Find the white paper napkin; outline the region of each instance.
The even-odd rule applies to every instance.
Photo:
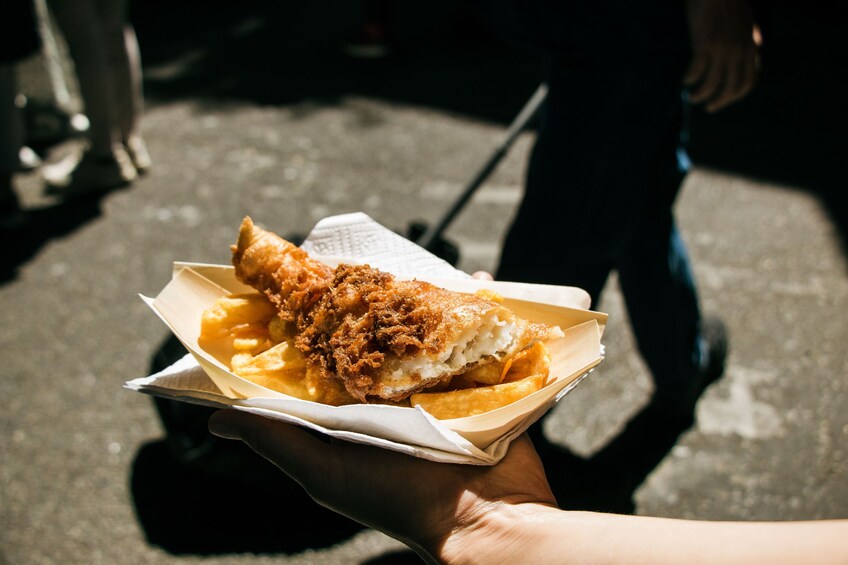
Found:
[[[456,269],[447,262],[424,250],[419,246],[381,225],[364,213],[358,212],[325,218],[318,222],[300,247],[316,258],[331,261],[335,258],[346,257],[355,257],[358,261],[399,276],[423,276],[453,278],[470,278],[470,275]]]

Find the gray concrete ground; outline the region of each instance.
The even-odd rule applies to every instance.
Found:
[[[34,224],[3,244],[14,268],[0,287],[3,410],[0,423],[0,564],[357,563],[416,562],[396,541],[318,511],[280,476],[279,492],[264,482],[259,489],[180,467],[163,448],[164,429],[151,398],[122,389],[123,381],[146,374],[168,331],[136,295],[156,293],[169,278],[172,260],[226,262],[237,226],[245,213],[282,234],[305,233],[322,216],[362,210],[387,226],[401,231],[414,219],[434,220],[487,156],[503,130],[503,121],[414,101],[352,92],[269,105],[241,97],[210,99],[194,94],[150,99],[143,129],[155,164],[149,174],[130,187],[95,198],[66,203],[44,196],[37,172],[20,176],[17,185]],[[702,395],[695,425],[684,433],[633,492],[634,513],[720,520],[848,518],[848,326],[848,283],[841,231],[825,201],[802,185],[760,180],[698,164],[688,179],[677,207],[681,229],[690,248],[705,311],[723,317],[731,332],[731,349],[726,374]],[[550,438],[587,459],[608,444],[648,398],[652,384],[634,347],[621,297],[613,278],[599,308],[611,315],[605,340],[608,356],[601,366],[554,410],[545,427]],[[533,132],[527,132],[448,233],[461,250],[461,269],[494,269],[499,242],[520,197],[523,171]],[[246,525],[266,532],[227,546],[223,532]],[[153,77],[174,72],[172,67],[148,65]],[[47,158],[56,159],[75,144],[55,147]],[[258,508],[271,506],[261,521],[252,520]],[[532,92],[532,87],[514,93],[515,101]],[[574,492],[592,488],[575,480]]]

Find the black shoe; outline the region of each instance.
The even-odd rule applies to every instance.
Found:
[[[728,349],[728,334],[725,324],[716,317],[703,318],[700,324],[701,353],[701,366],[692,380],[688,392],[669,393],[655,392],[654,397],[644,410],[646,418],[652,424],[663,421],[669,427],[680,430],[688,428],[694,423],[695,407],[705,390],[724,374]]]
[[[713,317],[703,318],[701,325],[701,337],[706,347],[706,359],[702,367],[698,393],[699,398],[703,390],[716,381],[724,374],[728,348],[728,332],[726,326],[719,318]]]

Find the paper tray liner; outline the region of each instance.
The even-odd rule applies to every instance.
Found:
[[[487,287],[504,297],[504,304],[519,316],[560,326],[565,336],[545,343],[552,358],[549,382],[544,388],[507,406],[474,416],[449,420],[437,420],[420,408],[365,404],[330,406],[291,397],[240,378],[198,345],[201,314],[219,297],[231,294],[256,291],[237,280],[232,266],[176,262],[172,279],[154,299],[141,297],[166,324],[217,388],[222,398],[216,399],[214,392],[177,393],[152,386],[129,387],[145,392],[212,405],[236,405],[241,409],[269,416],[287,416],[281,418],[360,443],[373,443],[421,457],[450,461],[456,455],[456,463],[492,464],[502,457],[510,440],[537,420],[603,359],[600,339],[607,319],[607,314],[525,299],[537,294],[552,302],[575,301],[574,288],[469,279],[418,277],[439,286],[464,293]]]

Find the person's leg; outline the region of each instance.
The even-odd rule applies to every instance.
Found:
[[[599,61],[580,65],[553,62],[548,80],[549,92],[541,119],[537,139],[528,165],[525,194],[505,241],[496,275],[498,279],[578,286],[589,292],[595,306],[611,270],[615,267],[634,232],[643,198],[648,186],[649,171],[658,135],[655,131],[659,113],[657,101],[652,98],[643,66]]]
[[[657,141],[655,100],[648,94],[645,82],[651,79],[637,65],[612,67],[607,60],[583,65],[552,61],[547,79],[548,95],[541,115],[537,137],[527,168],[525,194],[505,240],[500,263],[496,273],[496,279],[576,286],[590,293],[593,308],[597,308],[604,285],[635,231],[639,218],[640,206],[648,187],[649,173]],[[564,456],[544,437],[541,420],[529,430],[536,447],[545,457]]]
[[[74,64],[86,113],[90,121],[88,149],[80,156],[72,155],[60,162],[44,168],[43,173],[48,191],[67,196],[112,188],[125,185],[137,177],[137,172],[122,142],[115,85],[116,78],[112,73],[109,56],[111,49],[108,43],[103,21],[94,0],[50,0],[49,4],[64,35]]]
[[[142,77],[140,59],[140,53],[135,32],[128,19],[128,3],[124,0],[96,0],[97,9],[103,28],[104,41],[108,55],[107,62],[112,81],[116,106],[116,123],[120,133],[122,143],[128,146],[130,141],[141,142],[140,122],[143,111]]]
[[[670,99],[668,127],[656,153],[651,179],[652,190],[647,193],[639,227],[642,236],[632,240],[618,266],[620,281],[639,349],[654,378],[655,390],[652,407],[670,416],[691,417],[695,402],[705,386],[721,374],[726,353],[726,338],[724,326],[716,319],[703,320],[700,312],[698,295],[686,246],[674,219],[673,206],[690,164],[685,148],[685,140],[688,135],[685,124],[686,103],[679,93]]]
[[[44,63],[50,84],[52,98],[50,101],[59,109],[68,113],[72,112],[72,100],[62,67],[59,49],[55,38],[51,21],[51,15],[45,0],[35,0],[34,4],[37,17],[39,34],[41,39]]]
[[[660,93],[669,100],[665,131],[654,158],[650,186],[642,203],[637,237],[632,238],[618,265],[619,280],[638,347],[653,376],[655,387],[654,401],[659,404],[684,408],[685,400],[691,397],[698,373],[701,353],[697,341],[700,316],[697,294],[687,251],[673,215],[673,205],[689,166],[685,151],[681,145],[683,105],[679,93]]]
[[[507,238],[496,278],[577,286],[589,291],[595,308],[610,271],[617,268],[639,346],[663,393],[671,390],[668,384],[683,373],[679,383],[691,383],[695,337],[693,327],[697,326],[698,308],[685,251],[674,229],[670,209],[683,174],[676,171],[658,187],[658,155],[664,155],[670,131],[679,133],[679,78],[683,63],[667,62],[667,69],[654,60],[614,68],[608,65],[555,68],[549,80],[550,93],[528,170],[526,193]],[[538,425],[531,431],[538,445],[545,445]],[[670,145],[673,165],[678,140]]]
[[[49,5],[64,37],[75,69],[84,106],[84,110],[90,122],[89,138],[91,152],[99,156],[109,156],[120,141],[119,133],[115,126],[117,113],[114,92],[111,83],[102,27],[93,0],[49,0]]]
[[[141,133],[141,120],[144,108],[140,51],[134,29],[129,22],[128,5],[127,0],[96,0],[104,27],[104,34],[110,55],[108,61],[114,81],[117,121],[122,143],[138,172],[145,173],[151,165],[151,160]]]

